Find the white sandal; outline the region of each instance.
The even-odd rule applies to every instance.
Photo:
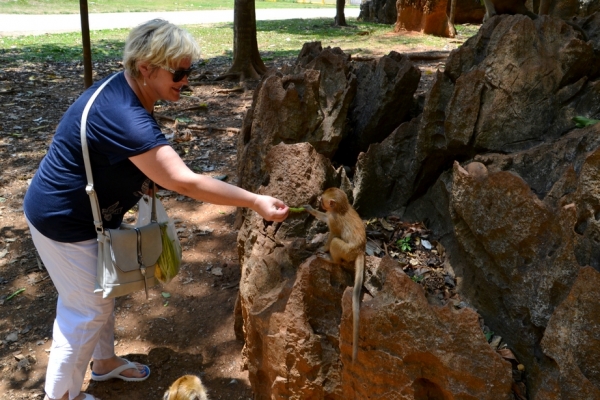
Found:
[[[134,369],[138,370],[138,366],[135,363],[123,358],[120,358],[126,362],[126,363],[114,369],[106,374],[101,375],[97,374],[92,371],[91,379],[95,381],[104,381],[109,380],[114,378],[119,379],[130,382],[138,382],[146,380],[150,375],[150,370],[148,366],[143,364],[139,364],[144,367],[143,368],[145,375],[141,377],[137,378],[131,377],[126,377],[120,373],[128,369]],[[84,400],[88,400],[87,398]]]

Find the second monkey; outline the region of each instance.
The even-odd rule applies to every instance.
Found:
[[[321,204],[326,213],[314,209],[309,205],[304,206],[305,210],[322,222],[327,223],[329,230],[329,236],[323,251],[330,253],[318,256],[331,263],[338,264],[354,262],[355,270],[355,277],[352,300],[353,326],[352,361],[356,361],[358,346],[359,316],[360,310],[360,296],[363,283],[366,243],[366,233],[364,223],[358,214],[351,206],[345,193],[340,188],[329,188],[324,191],[321,197]]]

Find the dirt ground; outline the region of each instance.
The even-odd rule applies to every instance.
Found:
[[[104,400],[138,400],[159,399],[170,384],[182,374],[196,374],[202,377],[212,399],[253,399],[247,371],[242,370],[241,351],[244,343],[235,339],[233,310],[237,294],[240,272],[236,245],[235,208],[211,205],[189,199],[171,192],[161,191],[162,200],[171,217],[175,219],[184,252],[183,264],[179,274],[172,282],[152,288],[148,301],[142,292],[116,299],[116,325],[115,338],[117,355],[149,365],[152,371],[149,379],[142,383],[128,383],[118,380],[103,382],[90,381],[88,368],[83,390]],[[35,251],[22,213],[22,202],[27,186],[52,139],[54,129],[63,113],[83,90],[83,68],[80,64],[46,63],[42,64],[24,64],[17,68],[0,68],[0,371],[0,400],[17,399],[41,399],[51,339],[57,294]],[[155,113],[166,134],[173,134],[174,146],[188,165],[195,170],[235,184],[237,132],[252,101],[252,84],[242,86],[229,82],[210,80],[227,70],[228,60],[212,59],[200,65],[190,80],[193,84],[177,104],[158,104]],[[423,72],[419,93],[425,93],[433,80],[434,72],[444,64],[444,58],[416,62]],[[94,63],[94,81],[121,69],[120,62]],[[454,39],[445,49],[411,48],[382,49],[380,55],[395,50],[402,53],[453,49],[462,41]],[[267,66],[276,67],[292,60],[273,60]]]

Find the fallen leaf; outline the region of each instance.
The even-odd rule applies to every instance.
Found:
[[[497,350],[497,353],[501,355],[504,359],[511,360],[518,362],[517,358],[515,356],[511,350],[507,348],[503,348],[505,349],[501,349]]]

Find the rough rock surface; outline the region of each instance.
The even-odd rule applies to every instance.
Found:
[[[244,354],[254,392],[262,399],[279,398],[329,398],[340,391],[339,379],[324,380],[340,368],[337,340],[341,310],[341,296],[344,288],[353,281],[350,273],[320,276],[327,271],[318,267],[318,261],[301,264],[321,244],[317,241],[312,245],[305,240],[308,231],[311,236],[322,237],[323,229],[308,225],[306,214],[292,216],[283,224],[265,224],[256,213],[248,213],[238,236],[238,246],[242,268],[238,312],[242,316],[245,345]],[[316,204],[316,198],[326,187],[335,186],[341,187],[348,186],[343,170],[336,172],[328,160],[307,143],[288,145],[282,143],[272,148],[268,155],[269,185],[261,188],[259,192],[279,197],[289,205]],[[307,301],[315,306],[311,309],[307,309]],[[332,334],[323,335],[332,329]]]
[[[305,68],[299,65],[292,75],[272,71],[263,78],[255,91],[252,107],[246,115],[238,145],[238,173],[241,187],[255,191],[267,177],[265,173],[265,156],[272,146],[282,142],[287,143],[307,142],[312,144],[319,152],[327,156],[332,156],[346,131],[346,120],[349,106],[354,97],[356,89],[356,79],[349,69],[348,57],[338,49],[325,49],[307,63]],[[307,53],[303,50],[298,59],[305,60]]]
[[[447,11],[449,4],[449,0],[397,0],[396,4],[397,12],[397,20],[394,29],[397,33],[402,30],[415,31],[445,37],[452,37],[453,33],[450,28]]]
[[[412,281],[402,270],[394,259],[384,257],[371,267],[370,274],[376,274],[383,286],[373,297],[365,296],[361,310],[360,348],[357,362],[353,365],[351,361],[351,289],[344,292],[341,332],[343,371],[343,394],[345,399],[358,398],[405,399],[468,399],[491,400],[512,399],[511,386],[511,366],[490,347],[481,330],[477,313],[468,308],[457,310],[450,306],[442,307],[429,305],[421,286]]]
[[[584,17],[588,16],[600,10],[600,1],[596,0],[555,0],[550,2],[549,15],[567,20],[577,16]],[[527,8],[537,13],[538,11],[533,5],[533,0],[527,0],[526,3]]]
[[[594,63],[596,58],[592,44],[581,40],[576,32],[559,19],[542,17],[534,21],[524,15],[495,17],[484,25],[476,37],[449,57],[445,73],[454,90],[446,105],[438,104],[435,109],[444,108],[444,122],[443,133],[438,129],[432,129],[427,133],[429,141],[425,141],[425,152],[444,146],[470,147],[478,151],[517,151],[557,138],[573,128],[572,117],[586,111],[578,108],[590,106],[579,103],[593,88],[587,82],[596,75]]]
[[[554,362],[553,368],[547,368],[544,372],[544,382],[535,399],[554,400],[596,399],[600,397],[600,374],[598,370],[600,363],[600,340],[597,333],[600,329],[600,272],[590,267],[583,267],[580,272],[567,297],[555,311],[547,326],[541,345],[544,351]]]
[[[484,5],[480,2],[468,0],[456,0],[455,20],[455,24],[468,24],[466,23],[480,24],[483,20],[485,9]],[[447,12],[449,16],[450,10],[448,7]],[[449,8],[451,2],[449,0]]]
[[[428,305],[422,287],[411,281],[395,260],[368,257],[367,266],[371,282],[376,277],[377,285],[369,284],[372,293],[364,295],[362,311],[358,362],[353,367],[350,359],[352,343],[351,289],[354,273],[309,256],[323,243],[325,227],[306,214],[291,216],[284,224],[266,224],[254,213],[247,213],[238,238],[238,246],[242,268],[238,312],[242,318],[245,342],[244,355],[253,389],[259,399],[332,399],[363,398],[365,393],[398,393],[402,399],[426,398],[427,393],[442,393],[448,398],[509,399],[511,382],[511,367],[488,345],[475,312],[467,309],[457,310]],[[271,148],[267,156],[268,185],[260,188],[259,192],[274,195],[291,205],[311,203],[316,206],[316,197],[326,186],[350,187],[342,169],[334,170],[328,159],[320,154],[308,143],[289,145],[282,143]],[[391,359],[396,367],[390,370]]]
[[[366,216],[385,215],[396,211],[408,220],[423,221],[439,237],[449,253],[461,290],[494,330],[505,338],[526,368],[530,398],[542,398],[552,381],[548,376],[556,364],[540,345],[555,310],[567,296],[581,268],[587,265],[599,269],[600,202],[599,183],[600,142],[598,125],[576,130],[572,117],[579,116],[598,119],[600,115],[600,88],[597,65],[599,17],[591,16],[583,26],[590,41],[584,42],[579,34],[558,18],[541,17],[534,21],[527,17],[502,15],[492,18],[484,24],[478,34],[450,55],[444,71],[439,71],[419,117],[402,125],[390,136],[360,156],[355,177],[355,206]],[[590,361],[599,354],[590,349]],[[583,381],[581,388],[573,388],[589,391]]]
[[[588,39],[593,45],[596,51],[600,49],[600,13],[595,11],[587,17],[573,18],[573,22],[577,23],[582,28],[586,35]],[[600,0],[594,3],[596,3],[598,10],[596,11],[600,11]]]
[[[479,33],[450,55],[444,72],[438,71],[434,84],[426,99],[414,147],[415,151],[409,162],[397,163],[394,170],[380,176],[384,188],[393,187],[409,195],[392,195],[413,198],[421,197],[445,169],[450,168],[454,160],[465,161],[483,153],[492,152],[511,153],[557,139],[575,128],[571,118],[578,115],[591,116],[600,113],[600,86],[594,80],[597,76],[596,57],[593,43],[580,40],[578,34],[561,20],[542,16],[534,22],[529,17],[503,15],[491,18],[481,29]],[[372,148],[366,153],[369,159],[379,159],[381,151],[386,151],[385,146]],[[413,183],[407,186],[394,184],[397,176],[414,177]],[[393,211],[366,204],[355,204],[365,209],[378,209],[381,213]],[[358,170],[357,175],[373,173],[369,171]],[[406,204],[397,204],[398,209]],[[355,192],[362,192],[358,186]]]
[[[361,2],[360,9],[359,20],[391,25],[395,23],[397,18],[396,0],[372,0]]]
[[[403,122],[408,120],[414,93],[418,86],[421,74],[419,69],[404,55],[395,52],[391,53],[375,61],[369,62],[355,63],[353,70],[357,80],[356,94],[352,103],[348,115],[349,133],[339,145],[336,159],[347,165],[354,164],[359,153],[367,151],[370,144],[380,142],[387,137]]]
[[[574,302],[586,289],[597,299],[596,291],[582,282],[596,279],[590,268],[600,269],[598,242],[600,235],[600,124],[577,130],[572,118],[578,116],[600,119],[600,86],[598,60],[600,18],[590,17],[583,25],[590,42],[558,18],[501,15],[488,20],[478,34],[450,55],[444,71],[438,71],[420,116],[403,123],[358,157],[353,189],[342,169],[334,170],[328,159],[334,151],[323,151],[327,144],[280,145],[267,157],[269,139],[252,162],[261,169],[248,169],[248,175],[266,193],[275,194],[291,205],[316,204],[317,195],[327,186],[341,186],[355,197],[354,204],[364,218],[398,213],[404,220],[423,221],[445,247],[456,277],[458,289],[491,329],[504,338],[525,369],[528,398],[542,400],[546,394],[585,393],[593,398],[600,388],[595,374],[600,352],[590,333],[597,324],[593,301],[578,301],[577,320],[568,318]],[[242,268],[239,309],[243,319],[248,366],[255,391],[269,398],[363,398],[375,394],[383,398],[509,398],[510,367],[490,351],[473,312],[422,306],[417,311],[401,305],[422,303],[410,280],[386,264],[370,260],[369,271],[374,276],[385,271],[379,288],[364,295],[361,320],[358,363],[350,363],[350,298],[351,272],[332,269],[314,259],[304,262],[322,244],[325,227],[304,215],[294,216],[282,224],[267,224],[248,214],[239,237]],[[321,51],[313,46],[298,60],[301,68],[315,62]],[[483,359],[461,352],[454,337],[476,351]],[[471,367],[487,370],[486,363],[494,364],[494,376],[472,371]],[[289,136],[289,141],[306,141],[302,135]],[[355,74],[358,89],[364,76]],[[562,327],[570,324],[568,339]],[[441,325],[449,336],[438,333]],[[262,108],[269,109],[266,96]],[[435,319],[437,327],[425,323]]]
[[[463,290],[473,301],[474,306],[483,312],[490,326],[498,327],[507,341],[512,344],[518,355],[524,355],[537,346],[554,308],[564,299],[579,270],[573,250],[574,244],[572,229],[575,222],[575,207],[563,207],[556,212],[538,199],[523,179],[512,172],[504,171],[489,173],[483,165],[469,165],[470,173],[455,163],[450,204],[456,238],[470,264],[468,269],[463,270]],[[536,367],[532,358],[522,357],[521,361],[531,370]]]
[[[413,159],[420,118],[416,118],[411,121],[400,126],[393,133],[380,143],[372,144],[367,152],[360,154],[356,165],[358,171],[355,177],[354,206],[361,215],[379,216],[385,216],[392,210],[398,209],[398,205],[406,204],[412,195],[410,191],[405,190],[406,187],[411,187],[416,177],[417,170]]]
[[[359,18],[360,20],[392,25],[396,23],[397,17],[396,0],[369,0],[361,3]],[[485,8],[481,2],[470,0],[457,0],[455,14],[455,24],[465,24],[470,23],[479,24],[482,22],[485,12]],[[450,11],[450,1],[448,1],[448,7],[446,11],[449,16]]]

